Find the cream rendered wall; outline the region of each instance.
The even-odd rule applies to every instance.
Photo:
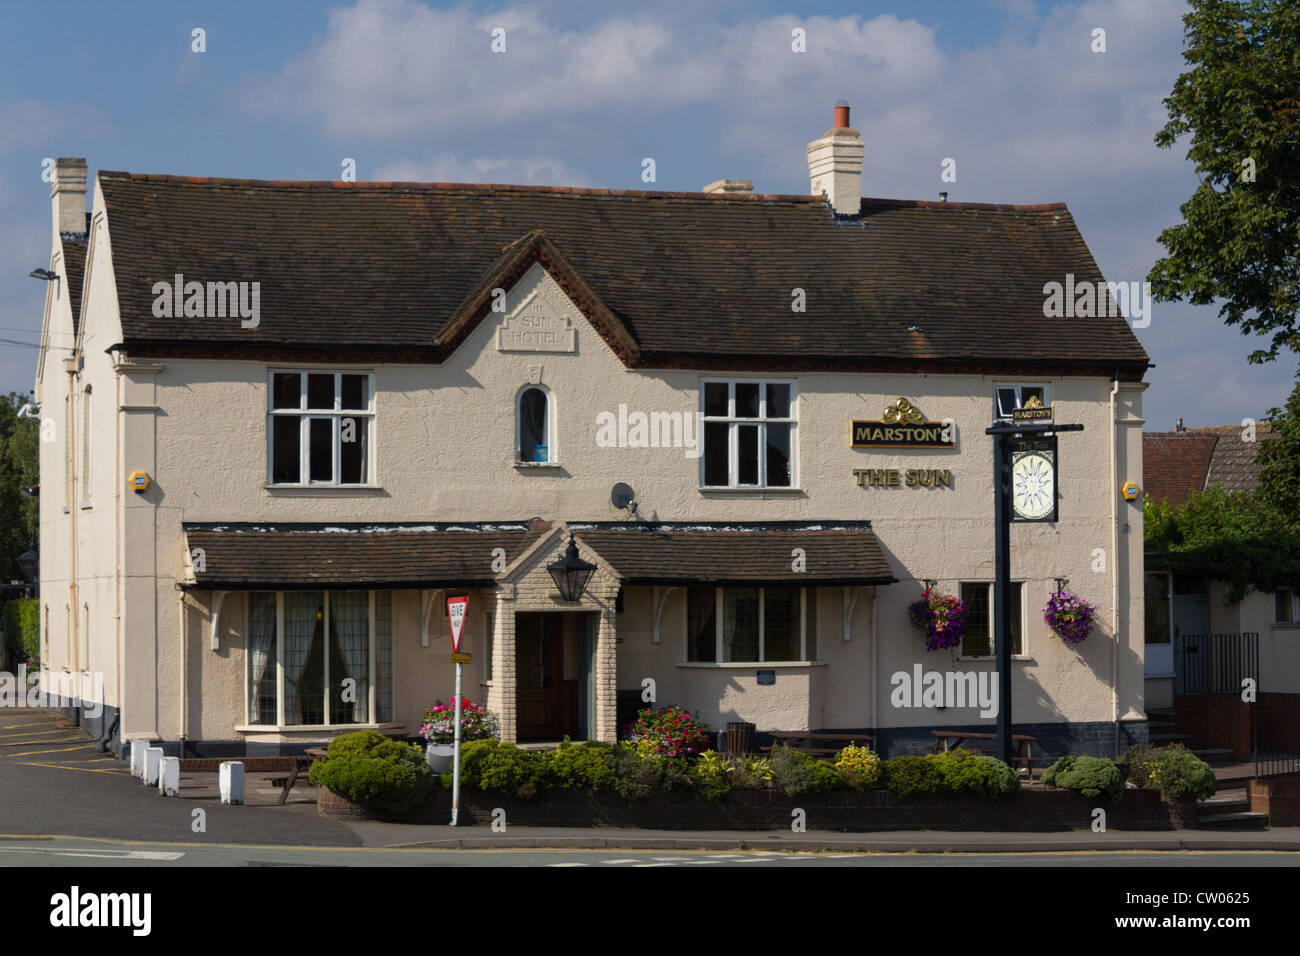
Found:
[[[843,602],[835,592],[821,595],[822,643],[831,659],[824,681],[811,669],[797,680],[809,681],[820,714],[800,718],[815,723],[857,723],[877,694],[882,726],[926,723],[933,715],[888,708],[889,675],[921,661],[929,668],[993,669],[992,662],[958,662],[951,652],[926,653],[907,621],[906,606],[920,594],[919,578],[935,578],[946,591],[962,580],[993,579],[991,411],[995,376],[809,373],[788,377],[799,384],[798,490],[762,493],[698,491],[700,461],[680,449],[596,447],[596,414],[601,411],[694,412],[699,405],[700,372],[627,370],[541,268],[535,265],[508,295],[511,312],[534,291],[577,331],[575,353],[508,353],[494,347],[502,316],[491,314],[443,366],[375,365],[376,489],[268,490],[266,424],[267,362],[168,359],[155,376],[158,413],[125,417],[128,472],[156,448],[155,484],[145,502],[132,494],[124,513],[146,504],[156,513],[156,583],[147,585],[154,527],[128,523],[127,555],[143,633],[152,629],[150,606],[157,608],[159,727],[171,727],[178,678],[176,601],[171,590],[181,568],[181,521],[472,520],[547,518],[606,520],[624,517],[608,503],[614,481],[631,481],[646,520],[765,520],[870,518],[901,584],[878,589],[878,647],[871,649],[869,599],[856,604],[853,641],[835,637]],[[1117,710],[1110,689],[1118,666],[1120,716],[1141,707],[1141,594],[1128,583],[1141,580],[1141,516],[1135,508],[1125,512],[1118,554],[1113,553],[1111,512],[1120,478],[1111,471],[1110,380],[1028,376],[1014,381],[1049,384],[1058,422],[1084,423],[1085,432],[1061,435],[1061,521],[1055,525],[1017,524],[1012,532],[1012,577],[1026,583],[1027,657],[1016,664],[1014,720],[1111,721]],[[848,446],[850,420],[874,419],[900,394],[914,400],[931,420],[955,419],[957,451],[854,451]],[[620,665],[619,687],[629,687],[635,671],[654,665],[662,690],[747,709],[738,693],[752,664],[729,672],[674,667],[666,643],[655,652],[625,619],[621,631],[631,670]],[[516,394],[532,378],[549,388],[556,404],[558,468],[526,469],[514,467]],[[1067,648],[1039,619],[1056,575],[1100,607],[1103,629],[1078,648]],[[861,488],[854,483],[853,468],[951,468],[953,488]],[[1119,468],[1125,478],[1141,474],[1140,387],[1121,391]],[[1120,654],[1112,656],[1112,569],[1119,567]],[[974,713],[948,711],[945,722],[975,722]],[[781,720],[797,718],[783,702],[775,706]]]
[[[1241,621],[1240,630],[1244,632],[1256,632],[1259,636],[1259,662],[1258,691],[1268,693],[1300,693],[1300,625],[1275,625],[1276,613],[1275,594],[1252,592],[1240,604]]]

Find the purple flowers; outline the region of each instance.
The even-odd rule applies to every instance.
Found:
[[[1068,591],[1062,591],[1052,595],[1043,609],[1043,620],[1064,640],[1070,644],[1077,644],[1087,638],[1093,629],[1097,608],[1089,602]]]
[[[960,646],[966,631],[967,611],[960,599],[931,590],[925,590],[921,600],[910,605],[908,610],[913,623],[925,632],[928,651]]]

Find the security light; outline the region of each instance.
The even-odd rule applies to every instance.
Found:
[[[42,268],[38,268],[31,271],[28,276],[47,281],[56,280],[58,277],[57,273]]]

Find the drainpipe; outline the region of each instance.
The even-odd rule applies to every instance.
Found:
[[[1114,375],[1109,401],[1111,434],[1110,449],[1110,500],[1111,504],[1112,624],[1112,722],[1114,730],[1114,753],[1118,757],[1120,740],[1119,717],[1118,709],[1119,705],[1119,633],[1118,629],[1119,613],[1119,552],[1117,468],[1118,456],[1117,395],[1120,381],[1117,369]]]
[[[114,416],[114,441],[115,465],[113,486],[114,536],[113,550],[115,571],[114,580],[114,686],[118,701],[115,727],[121,723],[125,704],[125,696],[122,684],[121,656],[123,637],[121,623],[121,591],[124,586],[120,548],[122,540],[122,512],[121,489],[123,479],[122,464],[122,401],[123,379],[120,370],[116,376],[116,406]]]
[[[877,612],[879,591],[878,586],[872,586],[872,595],[871,628],[872,652],[872,732],[877,739],[875,744],[879,747],[880,730],[879,725],[879,695],[878,652],[879,642],[877,628]]]
[[[70,666],[77,662],[79,654],[77,583],[77,537],[76,528],[79,505],[76,497],[75,446],[75,424],[76,418],[75,393],[75,380],[80,357],[78,353],[65,360],[65,370],[67,374],[67,401],[65,419],[66,434],[64,443],[65,449],[66,490],[69,513],[69,592],[70,611],[68,619],[70,652],[66,665]]]
[[[188,642],[187,637],[185,592],[178,589],[178,628],[180,639],[180,667],[179,712],[178,724],[180,757],[185,758],[188,738],[187,711]]]

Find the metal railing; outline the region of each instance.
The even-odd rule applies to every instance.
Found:
[[[1251,707],[1251,731],[1252,753],[1256,777],[1295,773],[1300,773],[1300,712],[1292,711],[1263,710]]]
[[[1243,679],[1249,677],[1258,681],[1258,632],[1211,634],[1179,634],[1174,639],[1175,673],[1175,694],[1241,693]]]

